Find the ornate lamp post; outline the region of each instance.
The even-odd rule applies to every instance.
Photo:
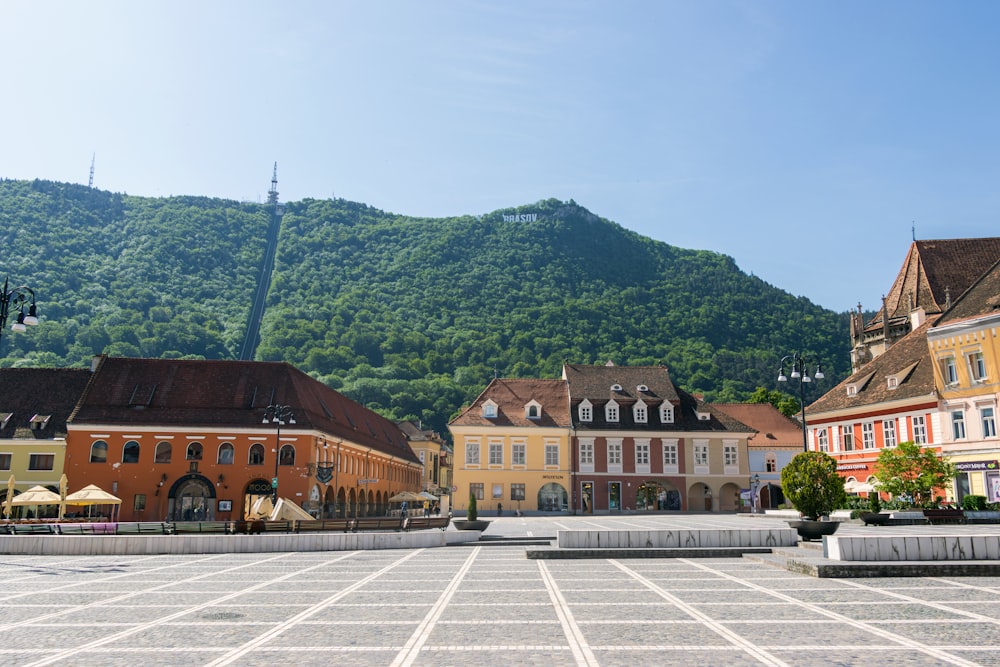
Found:
[[[0,296],[0,337],[8,320],[9,313],[12,306],[19,309],[17,320],[10,328],[16,332],[24,332],[28,326],[36,326],[38,322],[35,295],[32,289],[26,286],[21,286],[9,288],[9,277],[5,279],[2,292]],[[25,312],[25,304],[29,304],[27,316]]]
[[[285,424],[295,424],[294,412],[292,406],[272,404],[265,408],[262,424],[274,423],[276,427],[276,438],[275,461],[274,476],[272,480],[272,508],[276,507],[278,495],[278,476],[281,446],[280,443],[280,434],[281,426]]]
[[[799,391],[803,440],[803,451],[808,452],[807,426],[805,404],[805,384],[813,381],[808,372],[806,358],[798,353],[785,356],[781,359],[779,373],[777,380],[784,383],[790,378],[799,380]],[[820,364],[816,361],[816,370],[814,374],[815,379],[824,379],[824,375]],[[785,367],[787,361],[792,369],[789,376],[785,376]]]
[[[750,480],[751,500],[751,514],[757,514],[757,493],[760,483],[760,475],[755,473]]]

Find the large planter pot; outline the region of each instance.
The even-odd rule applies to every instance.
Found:
[[[886,525],[890,519],[890,515],[886,513],[866,513],[859,516],[865,525],[873,525],[877,526]]]
[[[488,520],[480,520],[453,520],[452,523],[458,530],[474,530],[485,531],[491,522]]]
[[[821,540],[824,535],[832,535],[839,528],[840,522],[828,521],[799,520],[801,521],[788,521],[789,526],[796,529],[800,538],[804,541]]]

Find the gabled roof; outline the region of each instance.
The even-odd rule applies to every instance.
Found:
[[[100,357],[84,395],[69,421],[72,425],[85,424],[252,428],[260,428],[265,408],[270,404],[287,405],[293,409],[296,422],[289,430],[312,429],[415,462],[417,458],[409,447],[406,437],[393,422],[351,400],[288,364],[280,362],[152,359]]]
[[[936,391],[931,357],[926,340],[927,331],[939,316],[930,316],[925,323],[902,338],[884,353],[867,364],[825,394],[807,408],[807,415],[845,409],[869,407],[881,403],[934,395]],[[896,388],[889,389],[889,377],[895,377],[898,382]],[[856,386],[856,394],[848,395],[848,385]]]
[[[548,379],[521,379],[497,378],[492,380],[475,401],[450,422],[448,426],[496,426],[549,428],[554,427],[569,428],[571,424],[569,416],[567,387],[565,381]],[[541,405],[540,417],[536,419],[530,419],[525,416],[525,406],[534,400]],[[483,405],[491,400],[497,407],[497,416],[493,418],[483,417]]]
[[[770,403],[713,403],[712,407],[716,408],[752,428],[756,432],[748,441],[749,446],[761,449],[774,448],[802,448],[802,429],[800,423],[784,415]]]
[[[676,386],[664,366],[591,366],[566,364],[563,368],[563,375],[569,386],[571,417],[577,430],[690,431],[719,431],[748,432],[753,430],[744,424]],[[591,422],[579,421],[576,408],[585,398],[594,406]],[[640,399],[648,406],[647,422],[636,423],[631,409]],[[674,406],[674,422],[669,424],[660,423],[659,408],[665,401]],[[606,422],[604,406],[612,399],[620,406],[617,422]],[[699,419],[699,414],[708,415],[709,419]]]
[[[1000,260],[998,260],[970,287],[938,321],[935,326],[937,327],[967,319],[994,314],[1000,314]]]
[[[2,368],[0,372],[0,414],[11,415],[0,431],[0,438],[13,438],[17,432],[24,434],[28,428],[32,437],[47,439],[66,435],[66,422],[82,395],[91,377],[90,369],[76,368]],[[42,428],[31,429],[31,420],[36,416],[51,416]]]
[[[907,319],[912,309],[921,308],[928,314],[936,314],[944,311],[949,301],[954,302],[984,273],[1000,259],[1000,238],[979,238],[975,239],[951,239],[914,241],[892,287],[886,297],[886,308],[890,321]],[[881,306],[875,315],[865,326],[866,331],[881,327],[883,316]]]

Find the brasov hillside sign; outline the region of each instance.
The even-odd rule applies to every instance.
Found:
[[[538,218],[538,213],[529,213],[527,214],[511,214],[513,215],[503,214],[503,222],[536,222]]]

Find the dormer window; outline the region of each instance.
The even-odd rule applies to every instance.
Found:
[[[8,424],[13,415],[13,412],[5,412],[0,414],[0,428],[5,428]]]
[[[644,402],[638,401],[633,407],[633,417],[636,424],[645,424],[648,420],[648,407]]]
[[[589,400],[584,399],[578,407],[578,418],[580,422],[591,422],[593,419],[593,407]]]
[[[30,428],[33,430],[42,430],[46,428],[51,418],[51,415],[43,415],[37,414],[30,420]]]
[[[482,409],[482,414],[484,418],[492,419],[497,417],[498,409],[498,405],[494,402],[492,400],[488,400],[483,404]]]
[[[846,386],[847,396],[853,396],[857,395],[858,387],[854,384],[850,384]]]
[[[891,376],[887,378],[887,388],[890,390],[896,389],[898,386],[898,380],[895,376]]]
[[[605,407],[605,418],[607,422],[616,423],[619,421],[619,405],[613,400],[607,403]]]
[[[649,389],[647,385],[643,384],[639,384],[638,386],[637,384],[637,391],[641,393],[645,393],[649,391]]]
[[[674,423],[674,406],[668,402],[664,402],[660,407],[660,419],[661,423],[668,424]]]
[[[525,418],[535,420],[540,419],[542,410],[542,406],[536,401],[533,400],[525,406]]]
[[[623,389],[622,385],[616,383],[612,385],[611,386],[611,391],[616,392],[621,392]]]
[[[709,421],[711,418],[711,413],[707,411],[696,411],[697,419],[700,421]]]

